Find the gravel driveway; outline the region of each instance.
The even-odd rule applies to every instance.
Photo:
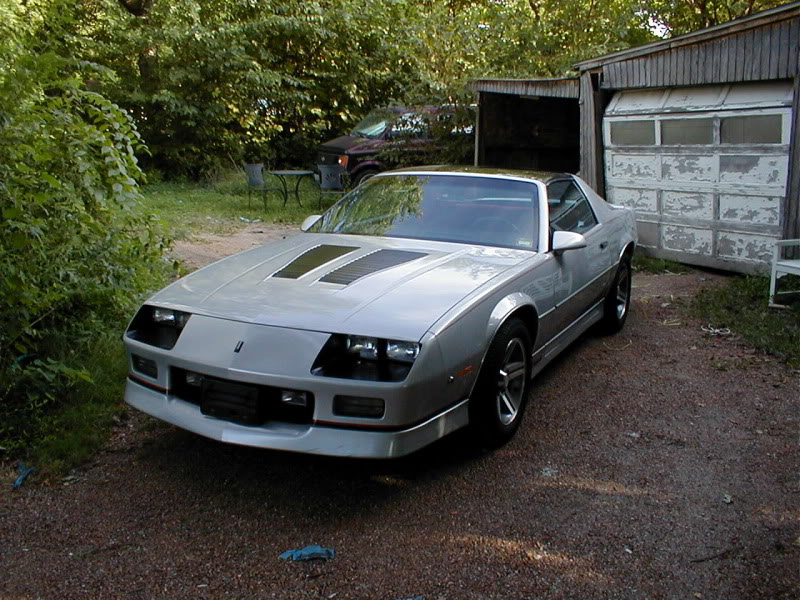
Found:
[[[7,472],[0,497],[0,598],[193,598],[449,599],[797,599],[800,555],[797,404],[800,397],[800,375],[743,345],[734,337],[703,332],[701,323],[684,319],[677,308],[702,285],[713,285],[717,276],[696,272],[684,275],[636,275],[633,309],[624,332],[608,338],[586,336],[536,380],[530,409],[518,435],[508,446],[487,455],[471,451],[467,440],[457,434],[409,458],[386,462],[328,459],[221,445],[133,413],[120,425],[104,453],[61,483],[31,483],[12,493]],[[196,267],[211,258],[290,232],[265,226],[203,244],[183,244],[176,250]],[[277,559],[281,552],[312,543],[336,549],[333,560],[296,563]]]

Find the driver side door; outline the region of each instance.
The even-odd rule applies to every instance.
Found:
[[[598,221],[589,201],[573,178],[551,180],[548,184],[548,205],[551,243],[553,231],[568,231],[581,234],[586,238],[587,247],[552,253],[557,265],[554,283],[554,303],[555,331],[560,332],[569,327],[597,302],[601,300],[605,292],[606,282],[605,276],[608,241],[603,225]]]

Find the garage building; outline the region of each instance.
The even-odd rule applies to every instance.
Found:
[[[800,67],[800,2],[794,3],[707,29],[578,63],[579,77],[543,80],[477,80],[479,111],[475,158],[478,165],[580,172],[592,187],[611,201],[636,208],[641,246],[652,255],[688,263],[746,272],[762,270],[771,257],[774,240],[800,237]]]

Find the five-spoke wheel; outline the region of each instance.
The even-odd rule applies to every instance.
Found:
[[[491,447],[497,447],[508,441],[513,435],[521,422],[528,399],[531,357],[531,337],[525,324],[520,320],[512,318],[501,325],[489,347],[470,401],[470,428],[479,443]]]

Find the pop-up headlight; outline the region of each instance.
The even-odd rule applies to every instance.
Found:
[[[152,314],[152,318],[154,322],[162,325],[166,325],[174,327],[180,330],[185,326],[188,321],[190,314],[184,312],[171,309],[157,308],[153,308]]]
[[[403,381],[407,376],[421,349],[420,343],[414,342],[382,339],[364,336],[350,336],[333,334],[321,351],[312,367],[312,373],[322,376],[362,380],[394,382]]]
[[[361,358],[371,360],[376,360],[379,356],[379,340],[376,338],[356,336],[348,336],[346,339],[346,346],[349,353],[357,355]]]
[[[386,353],[388,359],[409,363],[413,363],[419,353],[420,348],[420,344],[415,342],[407,342],[391,340],[387,340]]]
[[[175,345],[182,331],[192,315],[182,311],[144,305],[134,318],[126,333],[126,336],[137,341],[164,349],[171,350]]]

